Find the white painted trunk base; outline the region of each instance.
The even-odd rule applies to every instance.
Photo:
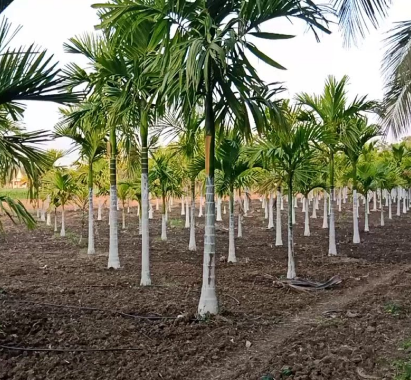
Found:
[[[88,248],[87,253],[90,254],[95,254],[94,235],[94,218],[93,199],[93,187],[89,188],[89,201],[88,228]]]
[[[164,214],[162,214],[162,225],[161,236],[161,240],[166,241],[167,241],[167,226],[166,215]]]
[[[66,236],[65,231],[65,211],[63,207],[61,215],[61,226],[60,235],[61,237],[65,237]]]
[[[304,203],[306,206],[304,211],[305,213],[305,217],[304,232],[304,236],[310,236],[309,216],[309,202],[308,198],[305,198]]]
[[[118,233],[117,210],[117,190],[115,185],[111,185],[110,188],[110,218],[109,216],[110,224],[109,249],[108,268],[118,269],[120,268],[120,264],[118,250]]]
[[[275,246],[281,246],[283,245],[282,236],[282,227],[281,212],[281,208],[280,204],[281,204],[282,195],[280,190],[277,190],[276,205],[276,235]]]
[[[141,181],[142,197],[141,201],[142,205],[142,219],[141,217],[142,225],[142,264],[140,286],[147,286],[151,285],[150,261],[149,250],[149,208],[150,206],[149,201],[148,178],[147,173],[141,173]]]
[[[191,216],[190,231],[189,250],[192,251],[196,251],[196,247],[195,228],[195,199],[192,199],[191,206]]]
[[[353,242],[354,244],[358,244],[360,243],[360,239],[358,221],[358,197],[357,190],[354,189],[353,192]]]
[[[268,229],[270,229],[274,227],[273,214],[273,194],[274,193],[270,192],[269,197],[268,214],[269,218],[268,225]]]

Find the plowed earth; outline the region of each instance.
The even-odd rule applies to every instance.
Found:
[[[303,215],[300,204],[296,211],[295,242],[298,277],[324,282],[333,275],[339,275],[343,281],[339,288],[315,293],[297,291],[274,284],[286,274],[287,247],[274,247],[274,231],[267,230],[261,203],[255,200],[243,226],[243,238],[236,239],[238,263],[228,264],[218,259],[228,252],[228,214],[217,225],[217,283],[221,315],[200,321],[195,316],[201,286],[203,229],[204,218],[197,218],[197,253],[188,251],[189,230],[185,228],[179,205],[175,205],[169,219],[168,242],[160,241],[161,217],[158,211],[150,222],[152,287],[139,287],[141,238],[138,233],[138,221],[134,208],[127,216],[127,230],[119,230],[120,271],[106,270],[109,232],[107,209],[102,222],[96,222],[96,255],[88,258],[86,250],[87,235],[79,245],[81,230],[81,212],[68,212],[66,224],[67,236],[62,238],[42,223],[32,232],[3,220],[6,232],[0,252],[0,346],[62,351],[27,351],[0,347],[0,379],[28,380],[75,379],[261,379],[265,374],[267,379],[392,379],[395,373],[394,360],[407,356],[406,350],[398,350],[411,335],[411,244],[410,239],[411,213],[385,220],[385,227],[379,227],[380,212],[370,212],[370,233],[363,233],[363,213],[359,212],[362,244],[352,245],[352,223],[350,205],[345,205],[342,212],[336,211],[339,258],[327,257],[327,230],[322,229],[322,210],[318,211],[318,219],[310,219],[312,237],[303,237]],[[286,215],[283,211],[283,240],[286,244]]]

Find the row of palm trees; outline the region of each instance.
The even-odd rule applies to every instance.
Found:
[[[368,125],[362,111],[374,110],[375,104],[359,97],[350,104],[346,104],[345,81],[329,80],[328,91],[319,97],[302,94],[297,100],[298,110],[275,96],[284,89],[278,84],[265,84],[249,60],[251,54],[276,69],[285,69],[282,65],[264,53],[250,39],[286,40],[295,36],[264,31],[268,21],[280,18],[302,20],[318,39],[321,33],[330,33],[328,26],[333,14],[332,10],[305,0],[257,1],[234,0],[229,2],[218,0],[203,0],[188,2],[132,0],[114,0],[109,3],[96,5],[101,21],[99,34],[73,38],[65,46],[66,52],[84,55],[90,61],[86,69],[72,63],[61,73],[46,54],[34,47],[15,49],[8,48],[10,27],[6,20],[1,24],[0,43],[2,54],[0,58],[0,100],[2,129],[2,172],[6,176],[22,165],[35,191],[39,192],[41,174],[49,170],[50,162],[46,155],[31,144],[50,138],[46,133],[28,134],[12,124],[22,117],[24,110],[19,102],[29,100],[53,101],[65,104],[83,101],[79,106],[68,108],[59,128],[84,139],[96,134],[98,144],[89,150],[89,202],[91,211],[93,165],[97,162],[103,142],[110,156],[110,266],[118,267],[117,204],[117,157],[123,155],[129,171],[140,174],[142,226],[142,262],[141,285],[151,285],[148,232],[149,196],[149,147],[155,143],[149,133],[153,126],[160,124],[169,110],[176,110],[178,119],[185,125],[194,124],[199,112],[205,138],[198,152],[204,152],[205,200],[205,224],[203,284],[199,305],[199,315],[218,312],[215,282],[215,172],[220,166],[215,143],[234,133],[249,141],[254,132],[266,138],[257,141],[251,153],[254,164],[270,170],[278,177],[278,172],[287,173],[282,183],[274,181],[277,188],[289,189],[288,198],[292,199],[294,181],[308,183],[308,176],[300,168],[310,167],[321,151],[329,169],[327,179],[330,197],[330,235],[329,254],[336,254],[334,215],[335,162],[342,138],[352,139],[348,132],[357,119]],[[369,1],[337,0],[335,6],[349,38],[363,33],[366,20],[377,26],[379,14],[385,15],[387,2]],[[393,74],[388,83],[401,92],[402,105],[407,105],[406,64],[407,44],[393,38],[388,66]],[[389,119],[400,121],[393,126],[403,125],[408,111],[404,106],[398,117],[392,102],[387,101],[379,111]],[[31,216],[17,203],[3,199],[20,218],[29,221]]]

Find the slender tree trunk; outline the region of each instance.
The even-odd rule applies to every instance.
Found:
[[[383,226],[385,225],[384,216],[384,209],[382,205],[381,206],[381,212],[380,225]]]
[[[338,211],[341,212],[342,210],[342,190],[340,186],[338,196]]]
[[[100,196],[98,199],[98,213],[97,220],[100,221],[102,220],[102,204]]]
[[[262,203],[264,204],[264,219],[268,219],[269,217],[269,207],[268,203],[269,203],[267,200],[266,195]]]
[[[116,132],[114,127],[112,127],[110,133],[110,208],[109,212],[110,214],[109,218],[110,224],[109,251],[108,268],[119,269],[120,265],[118,249],[118,232],[117,209],[118,198],[117,198],[116,157],[117,153],[116,138]]]
[[[400,189],[398,186],[397,191],[397,216],[400,216],[401,214],[401,200],[400,193]]]
[[[51,213],[49,212],[47,212],[47,216],[46,220],[47,220],[46,224],[47,226],[51,226]]]
[[[41,221],[45,222],[46,220],[46,216],[45,203],[46,202],[42,201],[41,212]]]
[[[292,183],[291,181],[290,181],[288,185],[288,262],[287,279],[292,279],[296,277],[295,263],[294,256],[293,231],[292,213],[293,209]]]
[[[305,197],[303,197],[302,200],[302,212],[305,213],[306,209],[306,204],[307,204],[305,200]],[[308,201],[308,197],[307,195],[307,199]]]
[[[159,200],[157,196],[156,199],[156,211],[159,211]]]
[[[334,156],[332,153],[330,165],[331,172],[330,181],[331,185],[330,192],[330,210],[329,233],[329,255],[332,256],[337,255],[336,242],[335,230],[334,207],[333,201],[334,185]]]
[[[292,209],[292,223],[293,225],[296,224],[295,210],[295,206],[294,201],[295,203],[297,202],[297,198],[292,197],[293,208]]]
[[[185,214],[184,198],[184,196],[182,196],[181,201],[181,216],[184,216]]]
[[[240,210],[238,217],[238,232],[237,237],[240,238],[243,236],[242,231],[242,215]]]
[[[185,228],[190,228],[190,207],[188,199],[188,196],[186,199],[186,210],[185,214],[186,218],[185,223]]]
[[[221,204],[222,202],[220,197],[218,197],[217,200],[217,217],[216,221],[220,222],[221,220],[222,222],[221,206]]]
[[[161,236],[161,240],[166,241],[167,239],[167,229],[166,210],[166,198],[165,194],[162,194],[162,227]]]
[[[391,219],[392,219],[392,205],[391,192],[389,191],[387,195],[388,197],[388,208],[389,214],[388,218]]]
[[[143,110],[141,112],[141,126],[140,131],[142,147],[141,150],[141,167],[142,171],[141,176],[141,181],[142,225],[142,265],[140,286],[147,286],[151,285],[150,261],[149,248],[149,200],[148,177],[148,148],[147,144],[148,138],[148,118],[147,111]]]
[[[235,229],[234,208],[234,191],[231,187],[229,197],[229,245],[228,262],[235,262],[237,261],[236,257],[235,248]]]
[[[316,194],[313,199],[313,203],[312,214],[311,218],[315,219],[317,218],[317,214],[316,212],[317,210],[318,198]]]
[[[373,191],[373,206],[372,211],[377,211],[377,202],[376,191]]]
[[[87,253],[90,254],[95,254],[94,233],[94,229],[93,200],[94,202],[93,195],[93,164],[91,160],[89,162],[88,184],[89,190],[89,202],[88,229],[88,248]]]
[[[357,191],[355,188],[353,191],[353,243],[355,244],[359,244],[360,242],[359,228],[358,221],[358,196]]]
[[[281,210],[281,202],[282,196],[281,187],[277,187],[276,207],[276,237],[275,246],[281,246],[283,245],[282,236],[282,231]]]
[[[403,205],[403,211],[402,209],[403,214],[406,214],[407,213],[407,209],[406,204],[407,203],[406,198],[406,194],[405,189],[402,189]]]
[[[283,211],[284,209],[284,200],[283,196],[281,196],[280,205],[280,210]]]
[[[270,192],[269,197],[268,215],[269,215],[268,229],[270,229],[274,227],[273,216],[273,194],[274,193]]]
[[[368,192],[366,192],[365,197],[366,201],[365,202],[365,218],[364,216],[365,223],[364,230],[365,232],[369,232],[369,205],[368,196]]]
[[[309,216],[309,202],[308,197],[305,197],[304,202],[306,206],[305,207],[305,211],[304,209],[305,215],[305,223],[304,232],[304,236],[310,236]]]
[[[126,223],[125,208],[124,202],[121,203],[123,203],[122,206],[122,229],[125,230],[126,228]]]
[[[192,251],[196,251],[196,247],[195,228],[195,180],[192,180],[191,185],[191,193],[192,191],[191,198],[191,218],[190,231],[189,250]]]
[[[327,194],[324,190],[323,204],[324,202],[323,219],[323,224],[322,228],[327,229],[328,229],[328,214],[327,209],[328,211],[327,200]]]
[[[58,232],[57,214],[57,208],[55,208],[54,217],[54,232]]]
[[[199,212],[198,216],[201,217],[203,216],[203,196],[201,192],[200,197]]]
[[[64,204],[62,204],[62,208],[61,221],[61,226],[60,235],[61,237],[65,237],[66,236],[65,231],[65,213]]]
[[[205,162],[206,184],[206,206],[205,223],[204,246],[203,276],[201,294],[198,307],[199,316],[203,316],[207,314],[218,314],[218,302],[216,293],[215,274],[215,207],[214,184],[214,170],[215,148],[215,123],[213,109],[213,87],[210,82],[207,91],[205,103]]]

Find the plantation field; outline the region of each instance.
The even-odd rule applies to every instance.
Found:
[[[342,277],[342,284],[336,288],[315,293],[297,291],[277,284],[287,272],[287,247],[274,247],[274,231],[267,230],[261,203],[253,199],[250,215],[244,218],[243,238],[236,239],[238,264],[227,264],[222,257],[228,254],[228,215],[223,215],[224,222],[217,223],[217,283],[221,314],[201,321],[195,316],[201,285],[204,218],[197,218],[197,253],[188,252],[189,230],[184,228],[184,221],[177,203],[169,217],[168,242],[160,241],[161,219],[159,212],[154,212],[154,220],[150,221],[152,287],[139,287],[141,238],[138,233],[138,220],[134,209],[127,216],[127,230],[119,230],[120,270],[106,270],[109,232],[108,213],[105,209],[102,222],[96,222],[96,256],[87,257],[84,238],[80,246],[80,212],[68,211],[66,224],[67,236],[62,238],[40,222],[36,230],[30,232],[3,219],[6,232],[0,253],[0,346],[45,349],[50,352],[0,349],[0,379],[197,379],[201,380],[218,379],[391,379],[409,369],[407,362],[411,357],[411,242],[409,237],[411,213],[385,220],[385,227],[379,227],[380,212],[370,212],[370,233],[363,233],[363,207],[360,211],[361,245],[352,244],[352,226],[351,203],[335,214],[339,257],[327,257],[328,243],[327,230],[322,228],[321,204],[317,219],[311,219],[311,237],[303,237],[303,216],[300,203],[296,212],[295,245],[298,277],[324,281],[335,275]],[[286,244],[285,210],[283,214],[283,240]]]

